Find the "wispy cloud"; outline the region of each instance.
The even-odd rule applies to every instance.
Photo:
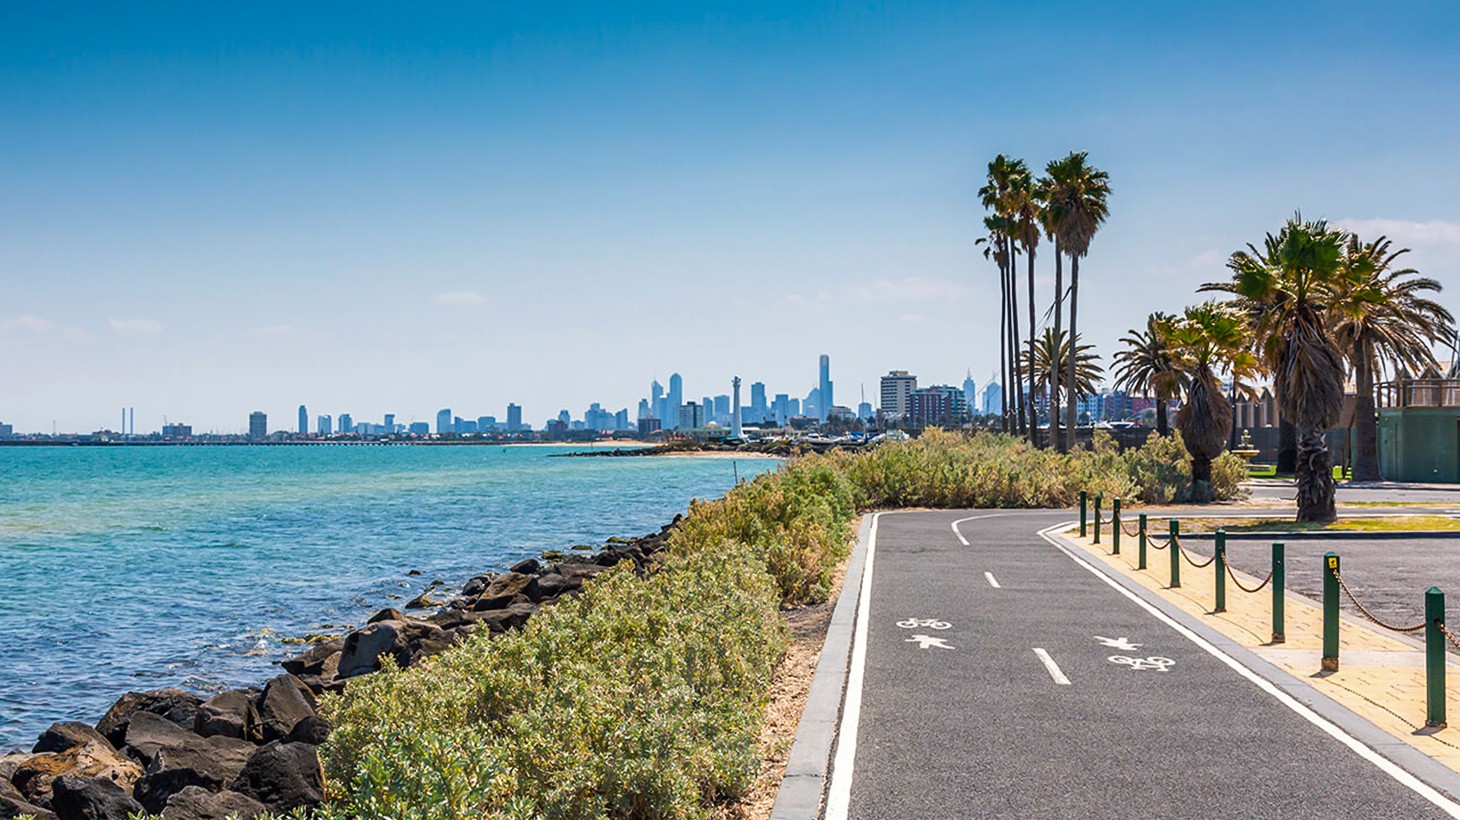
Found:
[[[131,318],[127,319],[113,318],[108,320],[108,324],[115,333],[123,335],[131,335],[148,336],[160,334],[162,330],[161,324],[155,320]]]
[[[285,334],[292,331],[292,326],[285,324],[275,324],[256,328],[252,331],[255,335],[266,336]]]
[[[1400,246],[1429,246],[1433,245],[1460,246],[1460,224],[1438,220],[1421,222],[1387,219],[1343,219],[1335,221],[1337,226],[1355,233],[1363,240],[1372,240],[1383,234]]]
[[[55,329],[55,323],[48,319],[32,315],[20,315],[0,320],[0,331],[42,333]]]
[[[452,305],[474,305],[483,304],[488,301],[486,297],[480,293],[473,291],[463,290],[458,291],[445,292],[437,294],[433,297],[433,301],[439,304]]]

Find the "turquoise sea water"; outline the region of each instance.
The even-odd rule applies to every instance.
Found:
[[[0,750],[29,745],[52,720],[95,720],[125,690],[178,686],[202,692],[256,683],[278,672],[275,662],[301,650],[282,639],[312,632],[340,632],[382,607],[403,604],[437,578],[455,587],[471,576],[541,552],[657,530],[695,498],[717,497],[741,477],[774,467],[774,461],[670,458],[548,458],[572,448],[463,446],[233,447],[0,447]]]

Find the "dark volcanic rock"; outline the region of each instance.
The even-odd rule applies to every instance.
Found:
[[[295,676],[287,674],[270,679],[259,701],[258,712],[263,740],[267,742],[288,736],[299,722],[315,714],[315,699],[313,693]]]
[[[92,741],[60,752],[35,755],[16,768],[11,781],[27,801],[39,805],[49,805],[54,779],[64,775],[107,779],[128,790],[143,772],[140,766],[119,752],[109,743]]]
[[[472,605],[472,609],[477,612],[483,612],[504,609],[515,604],[533,602],[525,593],[513,593],[493,596],[484,596],[476,600]]]
[[[190,729],[194,726],[197,708],[202,702],[201,697],[176,689],[163,689],[149,692],[128,692],[116,702],[96,726],[97,730],[115,746],[120,747],[124,741],[128,721],[135,714],[141,712],[162,716],[179,726]]]
[[[367,625],[388,621],[406,621],[411,620],[408,616],[398,609],[392,608],[387,608],[379,611],[370,617],[367,621]]]
[[[441,603],[429,597],[428,593],[424,592],[405,604],[405,608],[409,610],[414,609],[421,609],[437,607],[441,605]]]
[[[284,813],[302,806],[307,807],[319,804],[324,798],[323,775],[316,748],[313,744],[275,741],[257,749],[234,781],[232,788],[259,801],[277,813]]]
[[[142,813],[145,809],[124,790],[110,780],[84,777],[62,776],[54,781],[51,808],[60,820],[127,820],[131,815]]]
[[[539,560],[535,558],[527,558],[515,564],[510,568],[510,572],[519,574],[530,575],[538,573],[541,568],[541,564]]]
[[[269,808],[249,797],[234,791],[213,792],[197,786],[189,786],[171,797],[162,813],[163,820],[250,820],[267,814]]]
[[[538,576],[526,587],[525,594],[534,602],[540,602],[546,599],[556,598],[566,592],[577,587],[561,574],[553,573]]]
[[[203,737],[220,736],[258,742],[263,739],[259,716],[254,702],[258,694],[257,690],[229,690],[214,696],[203,703],[198,709],[195,721],[195,732]]]
[[[530,616],[536,612],[537,606],[531,603],[520,603],[501,609],[481,613],[480,623],[486,626],[494,633],[500,633],[520,626],[526,622]]]
[[[314,745],[320,745],[326,740],[332,728],[330,721],[323,717],[316,714],[301,720],[291,731],[285,740],[289,742],[306,743]]]
[[[181,745],[202,740],[200,736],[179,726],[163,717],[149,713],[138,713],[132,717],[128,724],[125,738],[124,751],[144,764],[150,764],[158,750],[166,746]]]
[[[506,595],[513,595],[524,592],[529,584],[534,580],[534,576],[513,572],[497,576],[483,591],[479,597],[490,598]]]
[[[24,815],[34,816],[39,820],[56,820],[56,815],[42,807],[28,801],[23,794],[12,785],[8,779],[0,779],[0,820],[7,820]]]
[[[461,593],[464,598],[474,598],[479,596],[495,578],[495,574],[488,573],[471,578],[462,587]]]
[[[314,675],[324,677],[332,677],[333,673],[326,675],[325,671],[331,657],[338,654],[344,647],[344,638],[335,638],[315,645],[301,655],[282,661],[280,665],[288,672],[295,675]]]
[[[453,636],[434,624],[423,621],[408,620],[404,621],[384,621],[371,624],[347,636],[339,664],[339,677],[346,678],[379,670],[382,657],[391,656],[400,667],[407,667],[420,658],[443,650],[454,643]]]
[[[197,786],[213,791],[221,790],[238,775],[256,747],[244,741],[216,736],[206,739],[193,735],[191,741],[165,746],[156,751],[143,777],[136,785],[134,796],[152,813],[162,812],[171,797],[189,786]]]
[[[113,745],[102,734],[86,723],[75,721],[55,723],[42,733],[31,751],[36,753],[55,752],[62,752],[74,747],[93,742],[109,746]]]

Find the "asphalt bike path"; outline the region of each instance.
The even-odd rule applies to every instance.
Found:
[[[855,743],[850,777],[834,772],[827,814],[870,820],[979,817],[1445,817],[1445,811],[1353,751],[1132,601],[1036,533],[1069,518],[1069,513],[941,512],[882,514],[877,523],[861,687],[847,693],[846,711],[855,710],[855,739],[843,732],[839,744]]]

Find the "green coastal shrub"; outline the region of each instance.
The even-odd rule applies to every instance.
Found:
[[[321,708],[336,727],[322,750],[331,799],[318,816],[331,820],[359,817],[435,820],[466,818],[697,818],[715,816],[715,806],[746,792],[759,770],[758,739],[771,680],[786,643],[779,607],[825,600],[848,548],[857,512],[877,508],[1070,507],[1081,489],[1148,503],[1184,501],[1191,493],[1189,459],[1178,437],[1152,439],[1122,454],[1109,436],[1097,433],[1092,447],[1067,454],[1033,448],[1012,436],[926,431],[919,439],[883,444],[867,452],[809,455],[739,485],[717,500],[695,502],[668,541],[666,561],[647,578],[622,565],[587,584],[580,595],[538,612],[523,629],[492,640],[485,633],[406,670],[390,669],[354,680],[343,694],[326,697]],[[1227,454],[1213,462],[1213,488],[1219,498],[1235,497],[1246,474],[1241,459]]]
[[[758,735],[771,678],[785,647],[777,594],[760,556],[742,544],[725,543],[673,556],[651,577],[640,579],[627,567],[604,574],[577,597],[537,613],[524,629],[492,640],[480,633],[465,645],[405,670],[389,670],[356,680],[345,695],[327,698],[323,709],[336,726],[322,752],[333,795],[326,817],[456,818],[477,817],[702,817],[713,803],[745,792],[759,770]]]

